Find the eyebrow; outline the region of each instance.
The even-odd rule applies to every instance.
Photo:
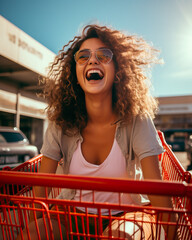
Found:
[[[103,49],[108,49],[105,47],[99,47],[101,48],[97,48],[96,50]],[[78,51],[82,52],[80,51],[85,51],[86,50],[91,51],[91,49],[83,49]]]

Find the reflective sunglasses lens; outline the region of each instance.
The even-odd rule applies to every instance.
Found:
[[[90,57],[90,53],[91,54],[89,50],[84,50],[77,52],[75,55],[75,60],[78,64],[82,65],[86,63]]]
[[[97,57],[98,59],[101,63],[105,63],[105,64],[110,62],[112,60],[113,54],[111,50],[109,49],[98,49],[96,52]]]

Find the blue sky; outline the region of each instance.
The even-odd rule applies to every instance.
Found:
[[[83,26],[89,23],[95,23],[106,24],[120,30],[125,31],[130,34],[136,34],[153,43],[154,47],[158,48],[161,52],[160,57],[163,57],[165,63],[162,65],[155,66],[152,73],[153,95],[157,96],[172,96],[192,94],[192,0],[94,0],[96,1],[80,0],[0,0],[0,14],[15,25],[52,51],[57,54],[60,49],[70,40],[76,35]]]

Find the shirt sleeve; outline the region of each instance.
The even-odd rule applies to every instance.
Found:
[[[163,147],[160,139],[158,135],[157,131],[151,118],[150,117],[146,118],[143,118],[137,117],[136,120],[133,133],[133,150],[139,159],[140,160],[144,158],[149,156],[158,155],[164,152],[164,148]]]
[[[62,156],[61,148],[59,143],[60,143],[59,139],[60,139],[61,131],[57,126],[56,128],[55,124],[49,123],[48,127],[45,134],[43,143],[42,147],[40,151],[43,155],[54,160],[59,161],[61,160]]]

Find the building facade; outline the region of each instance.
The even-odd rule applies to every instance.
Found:
[[[188,95],[184,96],[178,96],[164,97],[160,97],[158,98],[159,104],[159,111],[157,116],[155,119],[155,124],[157,128],[163,130],[167,129],[182,128],[192,128],[192,95]]]
[[[54,60],[55,54],[31,37],[8,21],[4,17],[0,16],[0,126],[11,126],[20,128],[26,135],[29,139],[31,144],[36,145],[40,149],[42,142],[42,138],[47,124],[45,111],[46,103],[40,98],[36,96],[39,90],[39,76],[45,76],[49,64]]]

